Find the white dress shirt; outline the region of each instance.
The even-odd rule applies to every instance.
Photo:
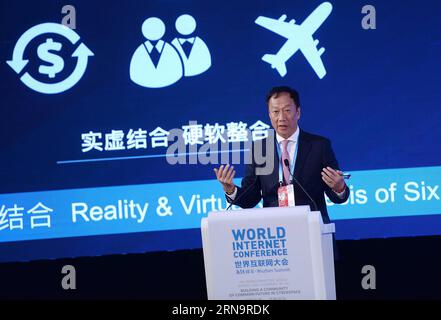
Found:
[[[290,166],[294,165],[292,163],[294,155],[297,145],[299,134],[299,128],[297,125],[297,130],[287,139],[284,138],[278,134],[276,134],[276,139],[278,143],[280,148],[280,152],[283,152],[282,141],[284,140],[288,140],[287,149],[288,149],[289,159]],[[281,153],[279,156],[280,156],[281,159]]]

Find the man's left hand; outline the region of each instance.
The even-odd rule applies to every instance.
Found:
[[[332,169],[331,167],[327,167],[322,169],[322,179],[334,192],[339,193],[343,192],[345,190],[346,186],[344,180],[343,174],[341,171]]]

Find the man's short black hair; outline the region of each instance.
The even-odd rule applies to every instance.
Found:
[[[296,90],[291,88],[287,86],[276,86],[278,87],[273,87],[268,93],[266,97],[266,101],[269,106],[269,100],[273,97],[277,98],[280,93],[288,93],[293,100],[297,108],[301,107],[300,106],[300,101],[299,94]]]

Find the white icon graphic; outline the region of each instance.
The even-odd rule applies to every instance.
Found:
[[[288,22],[285,21],[287,16],[283,15],[278,19],[274,19],[266,17],[260,16],[255,20],[255,23],[288,39],[276,54],[265,54],[261,59],[268,63],[279,72],[280,76],[283,77],[287,74],[286,63],[299,49],[321,80],[326,75],[326,71],[320,56],[325,52],[325,48],[316,49],[319,41],[313,39],[313,35],[328,17],[332,11],[332,4],[328,2],[324,2],[315,9],[304,21],[301,25],[295,24],[294,18]]]
[[[132,81],[141,86],[149,88],[159,88],[169,86],[175,83],[184,76],[193,76],[198,75],[208,70],[211,65],[211,56],[208,48],[203,40],[196,36],[187,38],[177,37],[171,41],[172,45],[163,40],[165,33],[165,26],[162,20],[156,17],[150,17],[143,22],[142,29],[142,33],[147,40],[136,49],[132,57],[130,65],[130,77]],[[178,32],[184,36],[189,36],[196,30],[196,21],[192,16],[185,14],[177,18],[175,26]]]
[[[58,42],[53,42],[53,39],[49,38],[46,42],[40,45],[37,50],[37,53],[40,59],[51,64],[50,66],[45,65],[39,66],[39,73],[48,75],[50,79],[51,78],[55,78],[55,75],[62,71],[64,67],[64,60],[57,55],[50,52],[51,51],[60,51],[62,48],[62,44]]]
[[[12,60],[6,61],[11,68],[18,74],[22,71],[29,62],[29,60],[24,60],[24,53],[27,46],[33,39],[44,34],[57,34],[63,36],[73,45],[77,44],[81,37],[75,31],[60,24],[54,23],[44,23],[35,26],[26,31],[19,39],[14,48]],[[85,72],[87,67],[89,57],[94,55],[83,42],[72,53],[71,57],[77,58],[77,63],[73,73],[63,80],[55,83],[47,83],[34,79],[27,71],[19,79],[30,88],[38,92],[46,94],[55,94],[63,92],[71,88],[81,79]],[[59,52],[63,47],[61,43],[54,41],[52,37],[47,37],[45,41],[38,46],[37,50],[37,54],[40,59],[47,63],[47,65],[41,65],[38,69],[39,73],[47,76],[48,78],[53,79],[63,70],[65,65],[64,59],[54,52]]]
[[[130,79],[141,86],[152,88],[158,88],[168,86],[176,82],[182,77],[183,73],[181,61],[179,55],[171,45],[161,39],[165,33],[165,24],[158,18],[152,17],[145,20],[142,26],[142,32],[147,41],[142,44],[138,47],[133,55],[130,66]]]
[[[176,38],[171,42],[180,55],[183,62],[185,76],[193,76],[201,74],[209,69],[211,65],[211,56],[208,48],[203,40],[196,36],[195,37],[183,38]],[[193,33],[196,28],[196,21],[192,16],[185,14],[177,18],[175,25],[177,31],[183,36],[187,36]],[[189,48],[187,51],[184,50],[185,46]]]

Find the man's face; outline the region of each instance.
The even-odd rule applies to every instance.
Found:
[[[297,129],[298,121],[300,117],[300,107],[296,109],[296,106],[293,100],[288,93],[278,93],[277,97],[276,99],[274,95],[269,101],[269,114],[272,125],[276,132],[281,136],[286,139],[290,137]]]

